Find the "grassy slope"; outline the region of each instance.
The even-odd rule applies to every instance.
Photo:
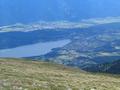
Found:
[[[93,74],[85,72],[81,70],[69,68],[61,65],[58,65],[50,63],[34,61],[27,60],[11,59],[0,59],[0,90],[120,90],[120,76],[115,76],[103,74]]]

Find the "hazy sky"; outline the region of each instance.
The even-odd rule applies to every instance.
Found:
[[[89,18],[103,17],[112,16],[119,16],[120,14],[120,0],[0,0],[0,25],[5,25],[20,22],[24,22],[22,23],[28,22],[37,21],[41,20],[46,21],[65,20],[72,21],[78,21],[82,19]]]

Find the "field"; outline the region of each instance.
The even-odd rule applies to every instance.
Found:
[[[67,67],[65,66],[51,63],[35,61],[22,59],[0,59],[0,90],[120,90],[120,75],[115,75],[99,73],[90,73],[80,70],[76,68]]]

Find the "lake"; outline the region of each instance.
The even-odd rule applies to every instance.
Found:
[[[37,56],[46,54],[52,51],[52,49],[57,48],[63,47],[64,46],[69,43],[70,43],[70,40],[61,40],[57,41],[47,42],[42,43],[42,42],[34,44],[27,45],[14,48],[0,50],[0,57],[4,57],[15,58],[26,57]]]

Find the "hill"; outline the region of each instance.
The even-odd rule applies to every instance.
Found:
[[[90,73],[77,69],[51,63],[35,61],[28,60],[14,59],[0,59],[0,90],[119,90],[120,88],[120,76],[118,75],[100,74]]]

